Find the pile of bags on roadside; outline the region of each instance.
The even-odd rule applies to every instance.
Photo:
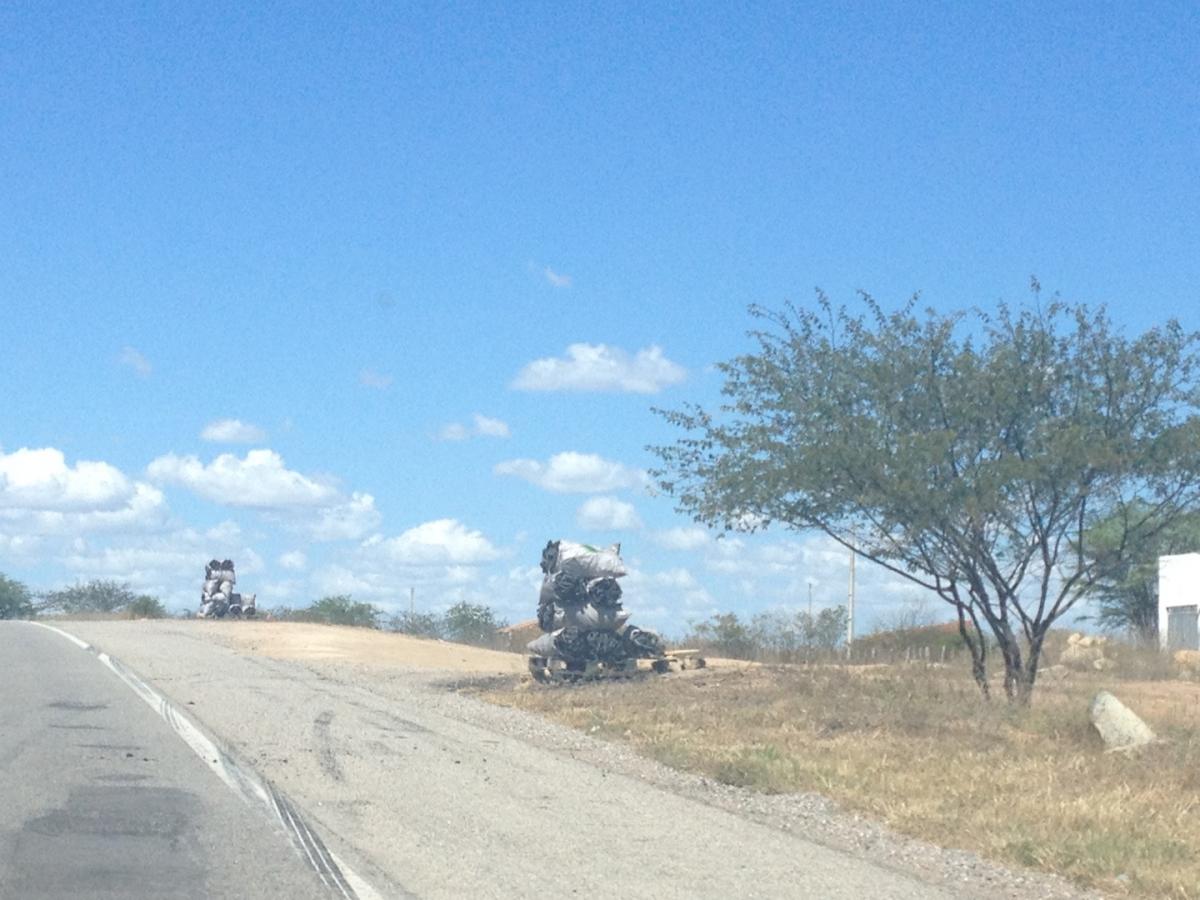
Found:
[[[203,618],[220,618],[228,615],[236,617],[245,616],[254,616],[256,612],[256,594],[243,595],[235,592],[236,578],[234,563],[230,560],[220,561],[213,559],[206,565],[200,605],[197,616]]]
[[[666,649],[658,633],[628,625],[629,614],[621,605],[622,590],[618,580],[627,573],[621,558],[619,543],[603,548],[560,540],[549,542],[542,554],[541,567],[544,577],[539,597],[537,620],[544,634],[527,645],[529,652],[535,656],[564,659],[569,665],[581,667],[591,661],[618,664],[630,659],[661,657]]]

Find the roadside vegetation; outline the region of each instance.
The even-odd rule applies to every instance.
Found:
[[[34,615],[33,596],[26,585],[19,581],[9,578],[0,572],[0,619],[19,619],[30,618]]]
[[[735,612],[718,613],[707,620],[690,624],[689,630],[679,641],[679,645],[701,649],[708,655],[759,661],[780,662],[796,662],[829,657],[843,647],[847,624],[847,613],[844,606],[824,608],[814,614],[806,611],[770,610],[758,613],[747,620],[739,617]]]
[[[589,684],[567,690],[491,689],[484,695],[492,702],[533,711],[602,738],[623,741],[667,765],[729,784],[769,793],[814,791],[909,835],[945,846],[973,850],[993,859],[1052,872],[1121,895],[1188,900],[1200,897],[1200,801],[1200,684],[1168,680],[1115,682],[1115,673],[1080,672],[1044,683],[1033,706],[979,704],[977,686],[964,666],[913,664],[720,667],[642,681]],[[1088,702],[1101,687],[1114,691],[1167,740],[1133,755],[1105,752],[1088,719]]]
[[[162,618],[168,614],[159,598],[134,592],[127,583],[112,580],[94,579],[42,594],[37,605],[37,614],[82,617],[96,614],[122,618]]]
[[[0,619],[33,618],[39,616],[129,618],[162,618],[168,614],[159,598],[134,592],[127,583],[97,579],[38,594],[33,592],[24,584],[0,573]]]
[[[354,601],[349,595],[332,595],[321,598],[303,609],[278,608],[271,611],[270,617],[277,620],[329,624],[388,630],[413,636],[495,648],[501,644],[500,631],[508,625],[489,606],[460,602],[441,612],[426,612],[406,611],[390,616],[381,608],[372,604]]]
[[[917,308],[917,298],[892,313],[864,294],[854,310],[819,295],[815,308],[754,309],[756,350],[718,366],[725,377],[723,406],[711,411],[692,405],[660,413],[682,434],[672,443],[650,448],[661,460],[655,479],[681,512],[716,530],[754,530],[775,523],[792,529],[818,531],[945,603],[956,620],[981,697],[992,696],[998,667],[1004,697],[1022,706],[1031,703],[1045,641],[1052,628],[1086,597],[1122,581],[1156,543],[1185,529],[1200,507],[1200,334],[1185,332],[1175,320],[1133,336],[1122,334],[1104,310],[1042,297],[1036,279],[1031,280],[1032,301],[1026,308],[967,309],[947,314]]]

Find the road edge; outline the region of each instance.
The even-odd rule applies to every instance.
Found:
[[[28,623],[54,632],[95,657],[159,715],[209,769],[248,805],[258,807],[282,827],[300,858],[315,871],[330,891],[346,900],[385,900],[382,896],[328,847],[285,795],[268,780],[221,748],[195,721],[115,658],[65,630],[43,622],[32,621]]]

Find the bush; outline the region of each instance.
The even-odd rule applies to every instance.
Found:
[[[489,646],[494,645],[498,631],[508,624],[504,621],[498,619],[489,607],[463,601],[451,607],[445,614],[443,620],[443,633],[446,639],[461,643]]]
[[[445,630],[445,622],[443,617],[432,613],[410,611],[406,610],[391,617],[388,622],[388,629],[417,637],[434,638],[443,638]]]
[[[359,627],[378,628],[382,611],[373,605],[365,602],[356,602],[348,595],[330,595],[322,598],[297,614],[294,618],[304,621]]]
[[[387,629],[418,637],[439,639],[491,647],[496,645],[498,632],[508,624],[497,617],[493,610],[483,605],[460,602],[442,614],[405,610],[384,619],[384,611],[370,604],[353,602],[348,595],[327,596],[303,609],[282,607],[271,610],[270,618],[283,621],[295,621],[380,628],[386,625]]]
[[[33,597],[26,585],[21,582],[0,574],[0,619],[32,618],[34,614]]]
[[[843,644],[847,623],[847,612],[844,606],[821,609],[814,616],[806,612],[791,612],[784,610],[772,610],[756,614],[747,625],[733,612],[716,614],[708,621],[692,624],[690,633],[684,637],[683,643],[696,645],[715,655],[741,659],[783,662],[791,662],[809,658],[815,652],[830,654]]]
[[[149,595],[140,595],[125,607],[124,612],[130,619],[145,618],[163,618],[167,616],[167,611],[159,599]]]
[[[70,587],[42,595],[41,611],[71,614],[104,613],[109,614],[124,611],[132,604],[144,599],[154,599],[134,594],[128,584],[111,580],[96,579],[83,583],[78,583]]]

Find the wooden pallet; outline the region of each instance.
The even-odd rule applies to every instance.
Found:
[[[587,662],[583,668],[570,667],[563,659],[529,656],[529,670],[535,680],[542,683],[554,683],[625,679],[652,674],[666,674],[670,672],[705,667],[707,661],[694,649],[669,651],[660,657],[645,659],[631,659],[615,664],[595,660]]]

